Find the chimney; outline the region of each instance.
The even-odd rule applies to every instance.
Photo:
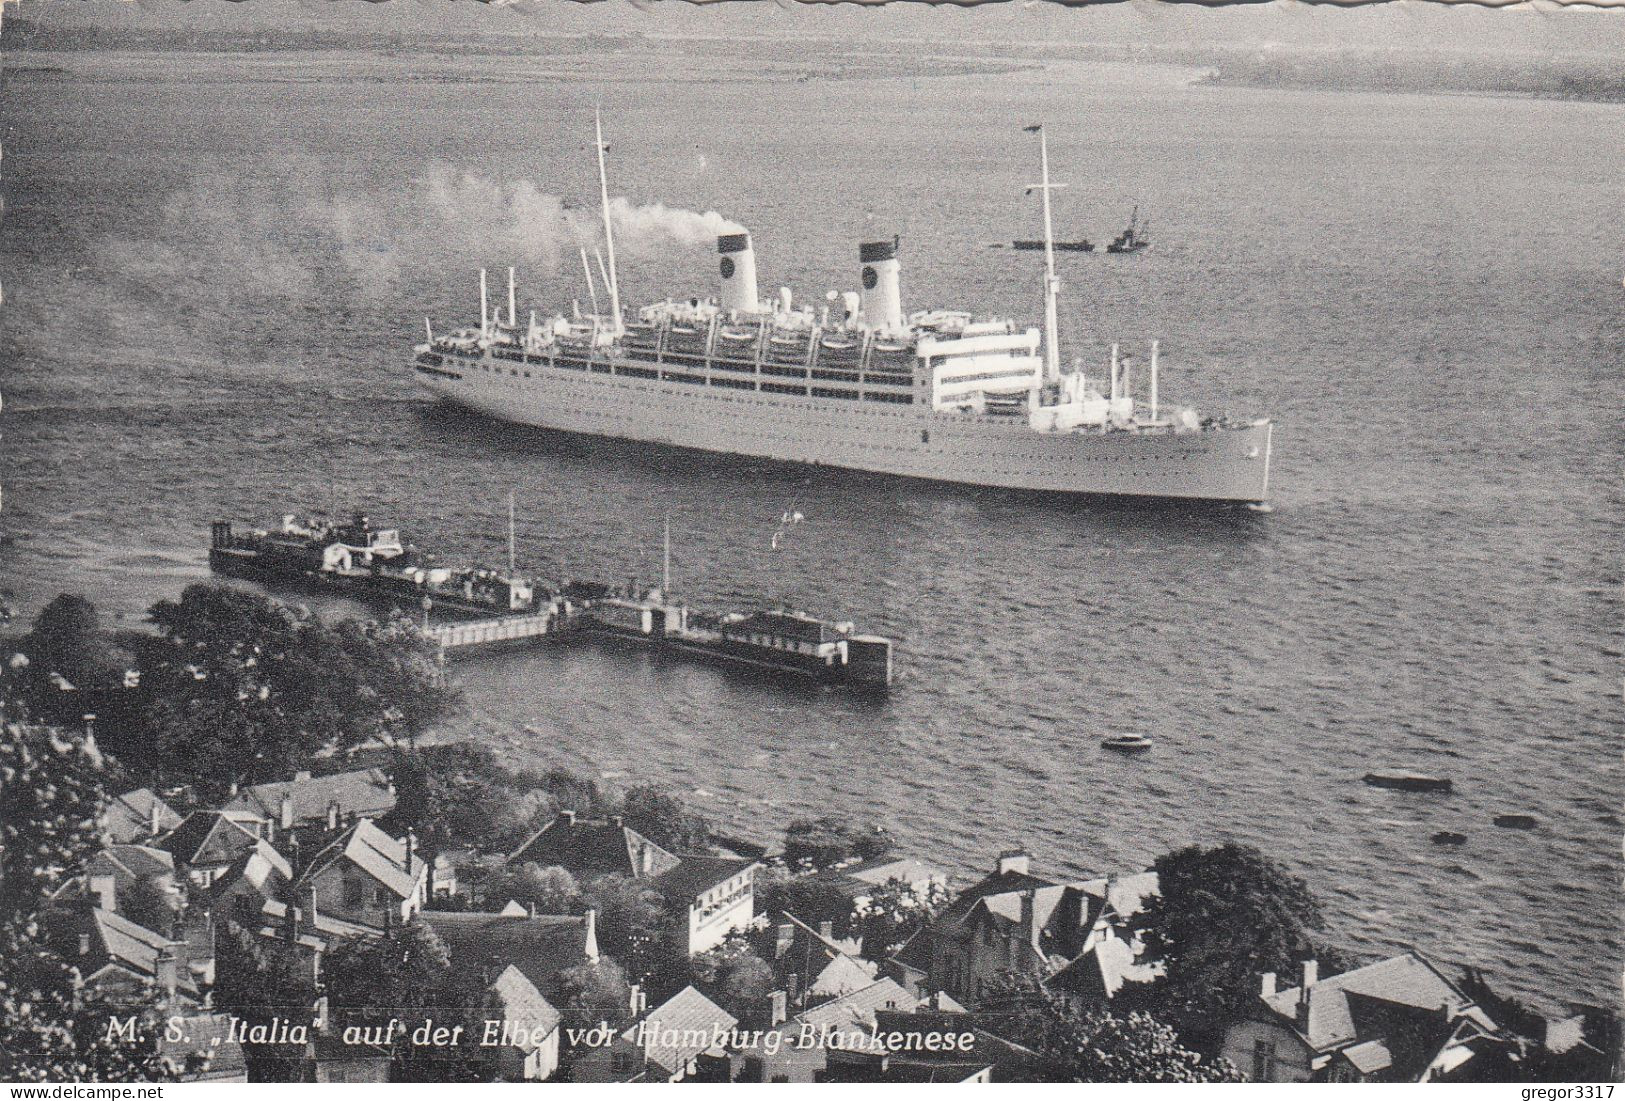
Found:
[[[718,236],[717,245],[720,256],[719,266],[721,283],[721,305],[724,310],[751,313],[760,309],[753,247],[749,232],[732,233]]]
[[[307,770],[296,771],[294,778],[295,783],[308,782],[311,778],[311,773]],[[361,518],[363,523],[366,518]]]
[[[149,832],[152,836],[156,836],[160,831],[160,807],[155,794],[150,810],[149,819]]]
[[[304,898],[306,905],[304,917],[308,928],[314,931],[316,925],[318,912],[318,902],[317,887],[314,882],[308,882]]]
[[[1026,851],[1019,849],[1003,851],[999,856],[996,867],[996,874],[1029,874],[1030,864],[1030,856]]]
[[[645,844],[641,849],[641,874],[645,877],[652,875],[653,863],[652,848]]]
[[[155,980],[159,988],[167,998],[172,998],[175,994],[177,986],[177,965],[175,946],[166,944],[158,949],[155,962]]]
[[[1300,985],[1304,993],[1305,1000],[1307,1000],[1307,990],[1318,982],[1318,961],[1314,959],[1309,959],[1302,962],[1301,967],[1301,978]]]
[[[332,831],[337,830],[339,818],[339,802],[335,799],[330,801],[327,810],[327,830]]]
[[[91,935],[88,933],[81,933],[78,937],[78,955],[83,956],[89,953],[91,945]]]
[[[281,798],[279,812],[279,823],[281,828],[286,831],[291,829],[293,825],[293,801],[290,794],[285,792]]]
[[[774,947],[774,960],[783,958],[794,942],[794,926],[786,921],[777,925]]]
[[[404,870],[411,875],[417,852],[417,839],[414,830],[409,828],[406,834],[403,850]]]
[[[615,829],[622,829],[624,820],[622,815],[614,815],[609,818],[610,826]]]
[[[596,961],[598,957],[598,947],[596,937],[596,921],[597,913],[596,909],[589,908],[584,914],[583,950],[587,960]]]
[[[800,991],[799,974],[792,972],[786,977],[786,992],[788,1003],[792,1005],[799,1005]]]
[[[116,880],[112,874],[96,874],[88,876],[88,894],[95,899],[98,908],[105,911],[117,912]]]
[[[819,934],[824,940],[828,941],[833,939],[833,924],[831,920],[823,920],[818,923]]]
[[[874,329],[899,329],[903,324],[899,279],[899,264],[897,258],[897,240],[860,244],[859,256],[861,268],[860,308],[864,325]]]
[[[646,994],[638,983],[629,986],[629,1010],[633,1017],[641,1016],[647,1010],[647,999]]]
[[[1277,991],[1276,983],[1277,977],[1275,972],[1264,972],[1261,977],[1261,997],[1267,999],[1273,997]]]
[[[234,779],[230,782],[228,791],[230,796],[233,797],[237,796],[239,792],[239,780]]]
[[[769,996],[769,1020],[768,1027],[775,1028],[784,1023],[787,1018],[787,995],[785,990],[774,990]]]
[[[323,994],[316,998],[313,1005],[313,1027],[318,1034],[327,1034],[329,1022],[329,1004],[327,995]]]
[[[1022,941],[1037,951],[1039,945],[1039,931],[1036,920],[1036,889],[1029,889],[1022,892],[1020,898],[1020,934]]]
[[[558,817],[565,825],[574,825],[576,820],[576,813],[572,808],[559,811]]]

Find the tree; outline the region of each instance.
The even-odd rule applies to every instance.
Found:
[[[597,911],[596,934],[601,951],[622,961],[627,974],[633,981],[647,985],[653,979],[683,972],[677,957],[682,951],[675,922],[659,892],[645,882],[615,872],[593,878],[582,885],[583,904]]]
[[[78,870],[99,846],[104,797],[102,782],[106,764],[92,739],[43,724],[21,721],[5,721],[0,739],[0,788],[4,794],[4,811],[0,819],[0,908],[31,911],[45,895]]]
[[[951,900],[951,895],[943,885],[932,881],[922,892],[899,880],[891,880],[872,891],[855,913],[855,925],[862,939],[864,958],[876,960],[887,959],[940,913]]]
[[[266,939],[230,920],[222,925],[216,939],[216,963],[213,999],[218,1007],[252,1025],[269,1025],[276,1017],[293,1024],[309,1026],[313,1020],[313,1007],[317,996],[311,962],[286,941]],[[304,1052],[284,1044],[244,1044],[245,1054],[253,1081],[280,1082],[300,1080]]]
[[[384,624],[344,621],[332,626],[255,593],[212,585],[188,585],[179,601],[159,601],[149,615],[159,634],[144,641],[137,656],[147,707],[147,734],[154,763],[171,774],[191,778],[204,797],[221,796],[233,778],[257,781],[282,778],[324,752],[347,750],[373,740],[394,741],[413,738],[450,710],[455,696],[442,684],[436,648],[401,618]]]
[[[17,649],[27,655],[32,676],[44,678],[56,673],[81,690],[121,685],[125,671],[130,667],[131,655],[120,647],[103,625],[100,614],[89,600],[79,595],[63,593],[50,601],[37,616],[29,634],[19,641]]]
[[[481,892],[488,907],[495,910],[511,899],[544,914],[578,914],[583,906],[581,889],[575,877],[567,870],[558,866],[541,867],[534,861],[518,867],[508,865],[494,872],[481,886]]]
[[[1325,925],[1320,905],[1304,880],[1284,870],[1251,846],[1228,843],[1212,849],[1191,846],[1163,856],[1154,863],[1160,891],[1147,902],[1141,918],[1146,958],[1161,961],[1165,972],[1146,992],[1152,1006],[1180,1029],[1181,1037],[1203,1050],[1216,1050],[1224,1027],[1257,999],[1260,973],[1290,973],[1299,961],[1318,954],[1314,933]]]
[[[0,1080],[19,1082],[100,1082],[166,1081],[174,1077],[158,1058],[156,1039],[162,1034],[162,1023],[154,1006],[112,1005],[94,996],[81,996],[78,975],[42,935],[34,915],[13,911],[0,916]],[[107,1025],[113,1015],[138,1018],[134,1040],[111,1034]]]
[[[996,1034],[1038,1051],[1043,1064],[1040,1080],[1094,1083],[1196,1083],[1240,1081],[1240,1077],[1226,1060],[1210,1060],[1180,1044],[1176,1031],[1147,1012],[1118,1013],[1104,1008],[1084,1011],[1044,987],[1035,976],[1011,972],[996,977],[989,987],[987,1001],[993,1011],[978,1015],[978,1022]]]
[[[585,962],[559,972],[560,989],[567,1024],[587,1027],[606,1021],[611,1027],[618,1027],[631,1020],[630,987],[624,969],[611,958],[602,957],[596,961]]]
[[[429,926],[415,920],[384,936],[351,939],[330,952],[323,963],[330,1009],[340,1027],[386,1025],[399,1020],[392,1063],[392,1078],[409,1081],[478,1081],[488,1076],[478,1045],[480,1031],[476,1018],[483,990],[477,973],[453,968],[445,945]],[[463,1026],[459,1044],[429,1045],[412,1042],[412,1033],[427,1022],[433,1027]]]
[[[519,843],[529,826],[527,803],[512,776],[501,768],[492,750],[468,741],[402,751],[390,772],[397,788],[397,805],[383,825],[397,835],[413,828],[428,851],[435,852],[465,844],[482,850],[503,849]]]
[[[621,813],[626,824],[670,852],[682,854],[705,854],[711,851],[710,825],[700,816],[688,811],[680,800],[653,786],[641,785],[629,789],[623,797]]]
[[[134,881],[124,892],[118,903],[122,914],[134,923],[169,938],[173,938],[177,917],[177,902],[175,893],[166,876],[145,876]]]
[[[811,876],[793,874],[781,868],[768,867],[759,874],[756,884],[756,896],[761,902],[763,912],[773,916],[783,911],[815,926],[822,921],[830,921],[838,934],[845,935],[851,926],[854,914],[854,904],[851,895],[840,887],[826,880]]]
[[[804,865],[817,869],[824,869],[851,859],[867,860],[883,855],[893,847],[894,841],[887,832],[877,825],[856,824],[834,816],[823,816],[817,818],[792,820],[786,831],[785,862],[792,867]]]
[[[689,962],[689,980],[715,1002],[736,1017],[745,1020],[757,1014],[762,1004],[774,988],[775,980],[771,966],[753,951],[745,938],[734,935],[715,947],[692,957]]]

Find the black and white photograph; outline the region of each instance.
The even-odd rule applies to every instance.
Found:
[[[710,0],[0,0],[0,1081],[16,1099],[102,1082],[147,1099],[245,1083],[906,1084],[1464,1084],[1523,1101],[1607,1101],[1623,1073],[1625,758],[1625,9],[1616,3]]]

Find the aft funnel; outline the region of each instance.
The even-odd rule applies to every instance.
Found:
[[[717,245],[720,256],[721,304],[724,309],[741,312],[754,312],[760,309],[753,248],[748,231],[718,236]]]
[[[900,295],[899,264],[897,257],[898,242],[896,238],[890,241],[862,243],[860,247],[861,280],[860,307],[864,324],[874,329],[897,329],[902,327],[903,321]]]

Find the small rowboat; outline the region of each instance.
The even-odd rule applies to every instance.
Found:
[[[1451,780],[1422,774],[1402,773],[1368,773],[1363,778],[1365,783],[1372,786],[1401,790],[1427,792],[1451,792],[1453,785]]]
[[[1141,734],[1124,734],[1105,738],[1102,743],[1103,748],[1121,752],[1140,752],[1151,749],[1153,743],[1151,739]]]

